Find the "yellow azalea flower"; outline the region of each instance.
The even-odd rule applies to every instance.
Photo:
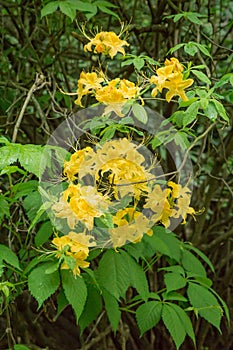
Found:
[[[109,161],[105,163],[101,169],[101,175],[104,175],[105,172],[110,172],[108,177],[109,183],[113,185],[114,196],[118,199],[119,195],[123,197],[128,194],[132,193],[138,201],[142,193],[147,191],[147,173],[145,168],[129,160],[123,158],[119,158],[115,159]],[[97,175],[97,180],[99,180],[99,172]]]
[[[121,111],[123,106],[128,99],[136,98],[139,92],[139,88],[134,83],[129,81],[125,79],[121,80],[117,78],[108,83],[108,85],[101,88],[96,91],[96,100],[108,106],[105,108],[104,115],[111,112],[115,112],[118,116],[122,117],[124,116]]]
[[[80,274],[80,267],[84,268],[88,267],[90,263],[85,261],[89,253],[89,249],[88,246],[92,246],[94,244],[89,242],[91,236],[86,236],[82,233],[78,234],[74,232],[70,232],[69,234],[61,237],[56,237],[52,240],[52,244],[57,248],[57,258],[61,258],[63,253],[66,256],[73,258],[75,262],[75,266],[72,271],[75,276]],[[61,269],[70,269],[70,267],[65,260],[61,265]]]
[[[92,230],[94,222],[94,218],[103,215],[107,207],[106,201],[102,194],[97,192],[97,189],[91,186],[85,186],[70,184],[67,190],[63,192],[58,203],[53,205],[52,209],[56,211],[55,216],[67,219],[67,223],[70,228],[74,229],[75,225],[80,221],[85,225],[88,230]],[[65,213],[61,211],[63,206],[65,201],[68,209]]]
[[[72,154],[72,155],[69,161],[65,161],[64,164],[64,174],[68,179],[70,181],[74,181],[77,177],[79,171],[82,164],[85,160],[86,159],[90,158],[93,152],[92,148],[90,147],[86,147],[85,149],[79,150]]]
[[[88,235],[84,233],[78,233],[71,231],[70,233],[69,231],[68,237],[74,241],[75,242],[77,242],[87,246],[90,247],[96,246],[96,242],[94,241],[94,237],[90,235]]]
[[[119,226],[109,229],[111,240],[114,248],[120,247],[129,242],[138,243],[146,232],[149,236],[153,234],[153,232],[150,228],[149,219],[141,213],[137,211],[133,208],[124,208],[126,209],[119,210],[113,218],[113,223]]]
[[[113,32],[100,32],[92,39],[90,39],[90,42],[84,46],[84,51],[92,51],[92,46],[94,46],[94,52],[97,53],[103,53],[104,55],[108,55],[112,58],[119,52],[125,55],[125,51],[123,47],[124,46],[129,46],[129,45],[125,40],[121,40],[117,34]]]
[[[87,94],[93,93],[94,91],[99,89],[102,87],[101,84],[104,80],[105,79],[101,76],[98,76],[97,73],[94,72],[90,73],[85,73],[83,70],[80,75],[80,77],[78,81],[78,87],[77,91],[78,97],[75,101],[76,104],[82,107],[83,107],[81,101],[82,97]]]
[[[90,174],[95,180],[95,182],[100,182],[103,177],[107,175],[107,179],[109,186],[113,184],[112,189],[115,198],[122,197],[128,194],[133,195],[138,199],[144,191],[147,191],[147,180],[154,176],[142,165],[145,161],[144,157],[138,150],[139,146],[125,138],[117,140],[111,140],[106,142],[97,149],[95,154],[96,155],[85,161],[85,165],[83,163],[79,173],[79,178],[81,179]]]
[[[173,56],[170,60],[168,59],[165,60],[164,65],[167,66],[172,66],[173,70],[173,72],[181,72],[185,69],[184,68],[180,63],[178,59],[174,57]]]
[[[133,219],[142,214],[139,213],[141,212],[136,211],[135,208],[124,208],[126,209],[119,210],[113,218],[113,223],[117,225],[118,226],[123,226],[128,224],[128,223],[133,221]]]
[[[123,95],[125,99],[130,99],[135,98],[138,94],[140,89],[134,83],[129,81],[125,79],[121,79],[123,80],[120,80],[119,88]]]
[[[173,216],[175,218],[183,217],[183,224],[185,224],[187,215],[188,214],[192,215],[193,216],[193,218],[196,213],[197,212],[193,208],[189,206],[191,201],[191,190],[186,186],[182,187],[182,186],[171,181],[168,181],[168,186],[172,188],[171,197],[177,201],[174,203]]]
[[[52,210],[54,210],[55,214],[55,216],[67,220],[67,223],[70,229],[74,229],[78,222],[79,222],[79,218],[78,218],[70,207],[70,206],[67,200],[67,197],[63,192],[60,197],[59,201],[52,206]]]
[[[151,92],[152,97],[156,97],[159,90],[160,94],[164,88],[170,90],[166,94],[166,99],[169,103],[174,96],[178,96],[185,101],[189,100],[188,99],[185,93],[184,89],[185,89],[193,84],[193,79],[189,79],[183,80],[183,67],[180,63],[176,58],[172,57],[170,60],[168,59],[165,60],[164,67],[158,68],[156,71],[156,75],[153,75],[150,79],[150,83],[157,85]]]
[[[158,91],[161,93],[164,87],[164,84],[167,79],[171,76],[173,70],[173,66],[165,66],[167,67],[162,67],[156,70],[156,72],[157,76],[153,75],[150,79],[150,83],[152,84],[156,84],[156,89],[155,87],[152,91],[152,97],[154,97],[156,96]]]
[[[169,90],[166,94],[166,99],[169,103],[174,96],[179,96],[182,100],[187,101],[188,99],[185,93],[184,89],[185,89],[193,84],[193,79],[189,79],[183,80],[183,76],[182,73],[176,73],[170,80],[165,82],[164,84],[164,88],[166,88]]]

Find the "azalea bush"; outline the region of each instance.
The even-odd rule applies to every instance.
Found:
[[[17,345],[11,326],[10,307],[27,294],[31,295],[37,313],[44,313],[50,322],[56,322],[68,310],[72,313],[85,349],[92,328],[99,327],[104,334],[121,335],[120,346],[126,346],[127,335],[123,324],[137,325],[135,338],[150,336],[152,331],[167,334],[171,348],[198,348],[195,331],[200,323],[208,326],[214,334],[221,334],[223,324],[229,325],[230,319],[228,307],[213,283],[216,267],[198,245],[199,234],[194,234],[195,225],[200,225],[211,213],[204,204],[195,200],[196,193],[193,189],[203,184],[201,169],[197,169],[198,147],[205,149],[208,136],[229,130],[231,122],[218,89],[224,85],[232,86],[232,74],[227,74],[213,81],[203,58],[211,56],[205,46],[194,42],[184,43],[171,48],[166,58],[131,52],[130,28],[118,23],[118,31],[88,30],[88,25],[79,26],[79,36],[83,40],[82,53],[93,62],[90,68],[84,67],[78,76],[76,89],[70,89],[69,83],[59,83],[56,98],[50,94],[53,111],[58,122],[49,133],[45,116],[42,123],[48,135],[47,143],[42,145],[16,142],[26,104],[37,90],[42,91],[41,106],[47,103],[48,80],[42,75],[38,75],[28,94],[10,140],[6,135],[1,136],[0,162],[1,174],[7,184],[0,194],[0,218],[7,235],[3,235],[0,246],[0,297],[1,313],[5,314],[9,330],[7,342],[9,347],[24,350],[27,346]],[[73,20],[79,5],[88,18],[93,17],[95,10],[111,14],[111,3],[97,0],[89,7],[82,2],[51,1],[46,3],[42,10],[42,18],[59,10]],[[169,20],[179,21],[183,18],[198,22],[198,16],[185,12],[178,17],[170,16]],[[200,65],[183,58],[184,53],[198,53],[201,58]],[[61,122],[57,116],[63,108],[72,110]],[[131,70],[131,77],[116,73],[118,68]],[[229,157],[226,170],[231,166]],[[172,112],[167,115],[167,110],[172,107]],[[35,104],[42,116],[42,109]]]
[[[2,137],[2,172],[9,175],[17,171],[24,175],[28,171],[40,177],[40,183],[34,180],[24,182],[24,178],[12,188],[14,195],[13,199],[26,195],[24,205],[30,207],[32,200],[36,205],[43,200],[36,211],[31,207],[31,229],[43,216],[43,223],[35,237],[36,249],[26,256],[23,246],[17,257],[6,245],[0,245],[2,274],[5,278],[1,284],[2,305],[7,305],[26,285],[37,302],[40,309],[53,295],[57,304],[57,317],[67,305],[71,305],[82,333],[91,322],[97,319],[104,306],[112,329],[117,332],[122,312],[129,312],[135,315],[141,335],[163,322],[178,349],[188,335],[196,343],[192,322],[192,315],[203,318],[220,331],[221,318],[225,315],[229,321],[228,309],[225,303],[212,287],[212,281],[207,275],[206,266],[214,272],[213,266],[206,255],[189,242],[183,241],[169,229],[172,220],[174,226],[186,224],[187,215],[191,214],[194,218],[202,208],[194,208],[190,205],[192,191],[188,184],[193,180],[187,177],[185,185],[180,182],[183,165],[168,174],[158,175],[160,157],[159,149],[173,141],[184,150],[186,159],[195,142],[189,143],[190,124],[195,121],[199,107],[211,122],[211,127],[218,122],[228,124],[228,118],[224,108],[214,95],[214,87],[208,93],[208,86],[199,87],[192,77],[192,70],[204,84],[208,78],[190,63],[184,65],[174,56],[160,64],[148,57],[146,70],[141,74],[136,71],[137,81],[131,81],[117,77],[110,80],[105,66],[108,56],[113,60],[118,53],[125,55],[125,46],[129,46],[128,42],[120,37],[125,33],[99,32],[92,39],[82,32],[90,40],[83,50],[103,55],[99,65],[90,72],[82,71],[78,83],[76,104],[82,107],[84,97],[89,96],[94,99],[92,104],[104,107],[102,113],[77,125],[83,129],[82,139],[74,137],[67,152],[58,145],[37,146],[12,144]],[[170,126],[156,135],[143,130],[149,119],[145,103],[148,98],[156,99],[158,95],[168,103],[172,100],[177,101],[181,109],[170,117]],[[147,274],[159,262],[160,282],[154,289],[148,285]],[[52,182],[55,158],[60,165],[59,169],[58,186]],[[207,113],[210,102],[216,113],[215,119]],[[2,197],[2,205],[6,207],[4,215],[9,215],[5,193]],[[27,153],[29,146],[36,158],[29,160]],[[149,149],[153,159],[144,156],[143,148]],[[33,169],[35,160],[40,160],[38,170]],[[206,95],[205,104],[199,93],[200,89]],[[23,169],[13,164],[17,159]],[[181,127],[182,138],[177,135]],[[20,278],[18,282],[14,280],[16,274]],[[165,119],[161,124],[166,125],[169,121]],[[51,152],[56,152],[57,159]]]

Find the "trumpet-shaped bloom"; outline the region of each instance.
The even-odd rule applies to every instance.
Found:
[[[188,214],[194,215],[196,213],[194,209],[189,206],[191,198],[191,191],[187,186],[183,187],[182,186],[171,181],[169,181],[168,184],[169,188],[162,190],[160,186],[156,184],[152,191],[148,193],[148,197],[144,206],[144,208],[148,208],[152,210],[153,214],[150,219],[155,223],[158,222],[162,223],[165,227],[169,227],[170,223],[170,218],[177,218],[181,217],[183,220],[183,225],[186,221],[186,218]]]
[[[90,263],[85,260],[89,254],[89,246],[95,245],[95,243],[90,241],[92,238],[92,236],[85,235],[83,232],[78,234],[74,232],[70,232],[69,234],[61,237],[56,237],[52,240],[52,244],[56,247],[57,251],[56,255],[58,258],[62,258],[63,260],[61,265],[61,269],[72,269],[74,276],[80,275],[80,267],[84,268],[88,267]],[[67,262],[70,257],[72,260],[72,264]]]
[[[112,186],[114,197],[117,199],[126,195],[134,195],[138,200],[142,193],[147,191],[147,179],[151,178],[153,175],[142,165],[145,160],[144,156],[138,151],[138,146],[131,142],[127,138],[108,141],[96,151],[95,155],[86,161],[82,166],[79,173],[80,180],[88,174],[95,178],[95,182],[101,182],[104,177],[107,181],[109,186]]]
[[[170,60],[168,59],[165,60],[164,67],[158,68],[156,71],[156,75],[153,75],[150,79],[150,83],[157,85],[151,92],[152,97],[156,97],[159,90],[160,94],[165,87],[168,91],[165,98],[169,103],[174,96],[178,96],[185,101],[189,100],[188,99],[185,93],[185,89],[193,84],[193,79],[189,79],[183,80],[183,67],[180,63],[176,58],[172,57]]]
[[[55,216],[67,219],[67,223],[72,230],[79,221],[85,225],[88,230],[91,230],[93,227],[95,217],[99,217],[104,214],[104,210],[107,208],[107,204],[104,198],[101,193],[97,192],[97,188],[90,186],[85,186],[70,184],[67,190],[64,191],[61,196],[59,202],[53,205],[52,209],[56,211]],[[66,211],[62,210],[65,206]]]
[[[120,247],[127,243],[131,242],[135,243],[140,242],[144,234],[152,235],[153,233],[150,227],[150,223],[148,218],[141,213],[137,211],[133,208],[126,208],[122,210],[119,210],[113,218],[113,223],[118,226],[110,229],[109,228],[110,236],[111,240],[114,248]]]
[[[129,46],[129,45],[125,40],[121,40],[120,37],[113,32],[100,32],[92,39],[90,39],[90,42],[84,46],[84,51],[92,51],[92,46],[94,46],[94,52],[97,53],[103,53],[104,55],[108,55],[112,58],[119,52],[123,54],[124,56],[125,52],[123,46]]]
[[[78,97],[75,101],[76,104],[82,107],[82,105],[81,100],[84,95],[93,93],[95,91],[101,88],[102,87],[101,84],[104,80],[105,79],[101,76],[98,76],[97,73],[93,72],[89,73],[85,73],[83,70],[80,75],[80,77],[78,81],[78,87],[77,91]]]
[[[72,155],[69,161],[65,161],[64,164],[64,175],[67,176],[68,180],[70,181],[74,181],[77,177],[80,168],[86,159],[90,158],[94,152],[93,151],[91,147],[86,147],[85,149],[79,150],[72,154]]]
[[[96,100],[108,106],[105,109],[104,114],[114,111],[118,116],[123,117],[122,110],[123,105],[127,102],[128,99],[136,98],[139,92],[139,88],[132,82],[125,79],[121,80],[117,78],[108,83],[108,85],[101,88],[96,91]]]
[[[176,73],[169,81],[165,81],[164,86],[164,88],[168,89],[168,91],[166,94],[166,99],[169,103],[174,96],[179,96],[182,100],[187,101],[188,99],[186,95],[184,90],[193,84],[193,79],[189,79],[183,80],[183,76],[182,73]]]

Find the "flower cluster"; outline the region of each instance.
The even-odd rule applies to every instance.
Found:
[[[83,231],[87,230],[96,236],[96,219],[108,217],[108,226],[105,231],[107,232],[109,245],[119,247],[129,242],[139,242],[145,234],[152,234],[151,227],[159,223],[169,228],[171,218],[177,219],[182,218],[184,224],[188,213],[194,215],[196,211],[190,206],[191,192],[187,186],[183,187],[171,181],[167,183],[167,188],[163,188],[156,183],[156,178],[153,172],[155,165],[147,165],[145,158],[140,150],[141,145],[137,145],[126,138],[107,141],[102,145],[98,145],[95,150],[89,147],[76,151],[69,160],[64,162],[64,173],[67,177],[68,187],[61,195],[59,201],[52,206],[56,217],[66,220],[70,229],[75,230],[77,226],[81,224]],[[92,185],[85,185],[86,177]]]
[[[183,72],[184,68],[176,58],[172,57],[170,60],[168,59],[165,60],[164,67],[158,68],[156,71],[156,75],[152,75],[150,79],[150,83],[157,85],[152,91],[152,97],[156,97],[159,90],[160,94],[164,88],[169,90],[166,94],[166,99],[169,103],[173,97],[177,95],[178,96],[185,101],[189,100],[188,99],[185,93],[185,89],[193,84],[193,79],[184,79]]]
[[[185,223],[188,214],[195,215],[195,210],[190,206],[191,192],[188,187],[170,181],[165,185],[159,185],[156,178],[155,164],[154,159],[149,165],[142,151],[142,145],[131,142],[127,137],[102,142],[92,148],[88,146],[73,153],[68,161],[65,160],[63,173],[67,180],[67,188],[60,194],[60,198],[52,207],[56,220],[65,220],[66,225],[71,231],[68,235],[54,238],[52,242],[57,250],[57,257],[62,260],[61,268],[70,268],[76,276],[80,271],[79,267],[86,267],[90,264],[85,261],[89,253],[89,247],[94,245],[120,247],[129,242],[135,243],[140,242],[144,234],[153,235],[152,228],[156,225],[170,226],[171,220],[181,219]],[[103,115],[113,112],[120,117],[124,117],[123,108],[127,101],[142,100],[143,93],[155,85],[152,91],[153,99],[164,89],[168,90],[165,96],[166,101],[170,102],[175,95],[184,100],[188,100],[184,90],[193,84],[193,80],[184,78],[184,68],[175,57],[165,60],[164,66],[157,69],[151,68],[155,74],[148,78],[143,74],[137,84],[126,79],[117,78],[109,80],[102,70],[88,72],[82,71],[78,83],[76,105],[83,107],[83,97],[92,96],[98,102],[106,106]],[[130,45],[113,32],[101,32],[90,38],[83,32],[90,42],[84,46],[84,51],[107,55],[113,58],[118,52],[125,55],[124,46]]]
[[[102,73],[97,74],[96,72],[86,73],[84,71],[80,74],[80,78],[78,81],[78,86],[77,93],[78,97],[75,102],[77,105],[82,106],[82,97],[88,94],[92,94],[98,102],[102,103],[106,106],[104,114],[114,111],[118,116],[122,117],[124,116],[121,111],[123,106],[130,99],[138,98],[140,89],[134,83],[129,81],[129,80],[117,78],[110,81],[108,81],[106,77],[104,78]]]
[[[170,60],[166,59],[163,67],[156,69],[156,75],[153,75],[149,78],[142,80],[140,84],[135,84],[135,83],[125,79],[116,78],[112,80],[109,80],[102,71],[98,72],[88,72],[82,71],[78,80],[77,97],[75,103],[79,106],[83,107],[82,98],[87,95],[91,95],[95,97],[96,100],[106,106],[104,113],[104,115],[113,112],[120,117],[124,117],[122,110],[123,106],[128,100],[139,99],[143,102],[141,95],[148,89],[144,89],[145,85],[149,83],[149,87],[156,84],[156,86],[152,91],[152,97],[156,97],[158,92],[162,92],[163,88],[168,90],[165,97],[168,103],[175,95],[186,101],[187,97],[184,90],[193,84],[193,79],[184,79],[184,68],[176,58],[172,57]],[[92,51],[92,47],[94,46],[94,53],[102,53],[113,58],[118,52],[125,55],[125,51],[123,46],[129,46],[128,42],[120,39],[120,35],[117,35],[113,32],[101,32],[91,39],[83,32],[90,42],[84,46],[84,51]]]
[[[63,236],[54,238],[52,241],[53,246],[56,248],[56,255],[61,261],[61,269],[72,269],[74,276],[81,274],[80,273],[80,268],[86,268],[89,266],[89,262],[85,261],[89,254],[89,248],[94,246],[97,244],[93,240],[92,236],[81,233],[77,234],[77,233],[71,231],[68,235]]]
[[[123,46],[129,46],[129,42],[128,44],[125,40],[120,40],[120,35],[116,35],[116,33],[114,32],[99,32],[93,39],[87,38],[91,41],[90,42],[84,46],[84,51],[92,51],[92,46],[95,46],[94,51],[96,53],[101,53],[105,55],[109,55],[112,58],[119,52],[123,54],[124,56],[125,52]]]

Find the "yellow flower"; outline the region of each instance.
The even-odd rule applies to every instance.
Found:
[[[193,79],[189,79],[183,80],[183,77],[182,73],[176,73],[170,80],[165,82],[164,84],[164,88],[166,88],[169,90],[166,94],[166,98],[167,102],[170,102],[173,97],[177,95],[178,96],[182,99],[182,100],[187,101],[188,99],[185,93],[184,89],[185,89],[193,84]]]
[[[150,227],[148,218],[141,213],[137,211],[133,208],[124,208],[126,209],[119,210],[113,218],[113,223],[118,226],[113,228],[109,229],[111,240],[114,248],[120,247],[129,242],[136,243],[140,241],[145,233],[152,235],[153,233]]]
[[[52,206],[52,210],[56,211],[55,212],[55,216],[67,220],[67,223],[70,229],[74,229],[78,222],[79,222],[79,218],[77,218],[77,217],[70,207],[69,203],[68,203],[66,195],[63,192],[60,197],[59,201]]]
[[[69,181],[73,181],[77,178],[80,168],[84,161],[92,156],[93,152],[92,148],[90,147],[86,147],[85,149],[79,150],[72,154],[72,155],[69,161],[65,161],[64,164],[64,175],[67,176],[67,177]]]
[[[170,222],[169,218],[172,214],[172,208],[171,210],[170,204],[168,200],[168,197],[171,192],[171,190],[167,188],[163,190],[159,185],[155,185],[154,189],[148,194],[148,198],[146,199],[146,203],[143,208],[146,208],[151,209],[154,214],[151,216],[151,220],[155,223],[160,222],[166,227],[170,226]]]
[[[110,172],[108,177],[109,183],[113,185],[113,189],[115,198],[122,197],[130,193],[134,195],[135,199],[139,200],[142,193],[147,191],[147,172],[145,168],[129,160],[122,158],[113,159],[105,163],[101,169],[101,174],[103,177],[105,172]],[[98,174],[97,181],[99,178]]]
[[[75,225],[80,221],[85,225],[88,230],[92,230],[94,223],[94,218],[103,215],[107,207],[106,201],[102,194],[97,192],[96,188],[89,186],[85,186],[70,184],[67,190],[63,192],[58,203],[53,205],[52,209],[56,211],[55,216],[67,219],[67,223],[70,228],[74,229]],[[63,212],[63,207],[67,208],[65,212]]]
[[[173,56],[170,60],[168,59],[165,60],[164,65],[167,66],[172,66],[173,72],[182,72],[184,68],[180,63],[178,59],[174,57]]]
[[[85,260],[89,254],[89,250],[88,246],[94,246],[93,242],[90,243],[89,240],[93,238],[87,235],[87,236],[83,233],[78,234],[74,232],[70,232],[69,234],[61,237],[57,237],[52,240],[52,244],[57,248],[57,257],[60,258],[63,256],[63,261],[61,265],[61,269],[69,269],[71,268],[67,262],[66,257],[70,257],[74,260],[75,264],[74,268],[72,269],[74,276],[80,275],[80,267],[84,268],[88,267],[90,263]]]
[[[177,201],[174,201],[173,217],[176,218],[182,217],[183,219],[183,224],[185,224],[187,215],[188,214],[192,215],[193,216],[193,218],[196,213],[197,212],[193,208],[189,206],[191,201],[191,190],[186,186],[182,187],[182,186],[171,181],[169,183],[168,181],[168,186],[172,188],[171,197]]]
[[[139,146],[125,138],[105,142],[96,152],[94,156],[87,160],[82,166],[79,173],[79,178],[82,179],[87,175],[91,175],[97,183],[102,181],[104,177],[109,186],[111,185],[113,193],[116,199],[123,197],[128,194],[134,195],[137,200],[145,190],[147,192],[147,180],[154,176],[142,165],[145,160],[144,156],[138,151]]]
[[[154,97],[156,96],[158,91],[161,93],[164,87],[164,84],[167,79],[171,76],[173,70],[173,66],[165,66],[167,67],[162,67],[156,70],[156,72],[157,76],[153,75],[150,79],[150,83],[152,84],[156,84],[156,89],[155,87],[152,91],[152,97]]]
[[[90,42],[84,46],[84,51],[92,51],[92,46],[95,46],[94,51],[96,53],[103,53],[104,55],[108,55],[112,58],[119,52],[123,54],[124,56],[125,52],[123,46],[129,46],[129,45],[125,40],[121,40],[117,34],[113,32],[100,32],[92,39],[90,39]]]
[[[82,97],[87,94],[93,93],[94,91],[99,89],[102,87],[101,84],[104,80],[105,79],[101,76],[98,76],[95,72],[89,73],[85,73],[83,70],[80,75],[80,77],[78,81],[78,87],[77,91],[78,97],[75,101],[76,104],[82,107],[83,107],[81,101]]]
[[[121,80],[117,78],[108,83],[108,85],[101,88],[96,91],[96,100],[108,106],[105,108],[104,115],[111,112],[115,112],[118,116],[123,117],[122,110],[123,105],[127,102],[127,100],[132,98],[136,98],[139,92],[139,88],[132,82],[125,79]]]
[[[184,89],[185,89],[193,84],[193,79],[189,79],[183,80],[183,67],[180,63],[176,58],[172,57],[170,60],[168,59],[165,60],[164,67],[158,68],[156,71],[156,75],[153,75],[150,79],[150,83],[156,85],[151,94],[155,98],[159,90],[160,94],[164,88],[170,90],[166,94],[166,99],[169,103],[174,96],[178,96],[185,101],[189,100],[188,99],[185,93]]]

